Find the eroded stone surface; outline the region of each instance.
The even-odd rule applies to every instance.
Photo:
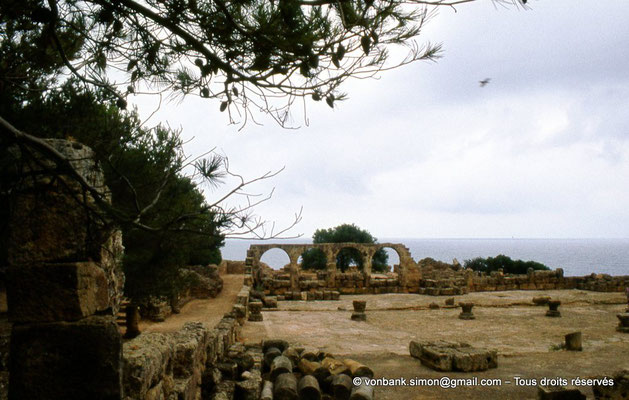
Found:
[[[613,375],[614,384],[612,386],[600,384],[596,384],[592,387],[594,395],[596,399],[623,400],[629,398],[629,370],[625,369],[617,372]]]
[[[9,399],[95,399],[120,400],[122,393],[120,367],[122,353],[121,348],[121,340],[117,325],[112,317],[93,316],[74,322],[35,323],[23,325],[14,325],[11,338],[11,367],[9,391]]]
[[[442,371],[459,371],[463,372],[484,371],[488,369],[497,367],[497,352],[493,350],[480,349],[471,347],[468,343],[439,341],[435,342],[423,342],[411,341],[409,345],[409,349],[411,356],[419,359],[423,365],[435,370]]]
[[[11,284],[7,288],[7,295],[9,306],[9,317],[14,322],[37,322],[70,321],[77,320],[107,309],[111,306],[109,295],[108,280],[104,271],[93,262],[74,262],[72,263],[51,263],[32,265],[13,266],[9,269],[8,280]]]

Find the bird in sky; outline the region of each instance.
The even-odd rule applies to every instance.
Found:
[[[491,80],[491,78],[486,78],[484,79],[480,81],[479,80],[480,87],[483,87],[487,85]]]

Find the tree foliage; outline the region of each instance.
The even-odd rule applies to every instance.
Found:
[[[204,197],[193,180],[181,173],[185,161],[181,148],[182,144],[177,132],[161,126],[154,129],[143,129],[135,112],[128,112],[102,101],[101,94],[81,89],[78,82],[72,80],[65,83],[60,91],[52,91],[44,98],[34,96],[13,109],[14,120],[20,128],[36,133],[42,137],[76,140],[93,148],[97,163],[103,168],[106,183],[111,192],[113,206],[120,213],[134,215],[139,207],[146,211],[142,215],[143,223],[153,226],[171,225],[173,229],[150,231],[140,229],[132,224],[121,224],[125,249],[124,268],[126,276],[126,294],[136,299],[152,295],[173,295],[183,283],[178,272],[180,267],[192,264],[217,263],[221,261],[219,247],[223,245],[223,230],[228,222],[226,216],[208,208]],[[177,229],[183,227],[177,221],[183,214],[191,217],[185,219],[186,230]],[[5,194],[1,196],[10,210],[10,202]],[[11,185],[5,180],[3,185]]]
[[[267,111],[282,124],[286,122],[289,109],[296,97],[309,96],[316,101],[325,100],[330,106],[346,96],[340,91],[341,84],[350,77],[370,77],[380,71],[420,60],[433,60],[439,55],[440,46],[429,44],[421,46],[414,41],[435,6],[450,6],[471,1],[377,0],[212,0],[46,0],[5,0],[0,5],[1,33],[11,53],[2,59],[7,63],[42,53],[50,60],[47,65],[37,65],[37,69],[45,69],[60,63],[72,74],[88,85],[107,89],[120,107],[125,108],[127,95],[148,90],[154,92],[174,91],[186,95],[191,94],[220,100],[220,111],[227,110],[246,121],[252,109]],[[4,84],[27,86],[34,69],[29,64],[14,67],[14,73],[2,76]],[[391,45],[404,45],[407,49],[406,57],[390,61]]]
[[[464,263],[465,268],[470,268],[477,271],[488,273],[502,269],[504,273],[511,274],[526,274],[528,269],[532,268],[535,270],[551,270],[548,266],[537,262],[531,261],[513,260],[509,257],[504,255],[499,255],[495,257],[482,258],[480,257],[469,260],[465,260]]]
[[[371,235],[368,231],[360,228],[353,224],[343,224],[336,227],[327,229],[317,229],[313,235],[313,243],[377,243],[377,239]],[[338,268],[345,272],[351,265],[355,265],[362,269],[364,262],[359,251],[353,248],[344,248],[338,252],[336,263]],[[326,261],[325,256],[321,250],[312,248],[306,251],[302,255],[302,269],[308,269],[323,270],[326,266]],[[372,259],[372,271],[377,272],[384,272],[388,270],[388,255],[384,249],[379,249],[374,255]]]

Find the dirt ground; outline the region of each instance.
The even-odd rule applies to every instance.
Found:
[[[599,293],[576,290],[556,291],[518,291],[473,293],[463,296],[455,296],[456,301],[470,301],[476,304],[474,308],[475,320],[459,320],[460,308],[444,308],[444,298],[411,294],[397,294],[342,296],[339,301],[281,301],[277,311],[263,311],[264,322],[246,322],[243,331],[244,340],[257,341],[266,338],[280,338],[298,344],[318,347],[333,354],[357,359],[374,369],[375,377],[406,378],[409,385],[412,378],[498,378],[502,384],[491,387],[476,385],[446,389],[435,386],[377,386],[375,392],[378,399],[536,399],[536,386],[515,385],[515,376],[525,379],[564,378],[568,380],[598,376],[611,376],[616,370],[629,369],[629,335],[615,331],[618,321],[615,315],[626,310],[626,299],[622,293]],[[498,368],[484,372],[466,373],[443,373],[430,370],[409,355],[408,345],[411,340],[439,340],[465,341],[476,347],[496,349],[499,355]],[[532,297],[547,295],[562,301],[560,318],[545,317],[546,307],[532,306]],[[583,352],[571,352],[554,349],[565,340],[563,335],[580,330],[583,335]],[[367,322],[351,321],[352,300],[367,300]],[[582,392],[592,398],[591,387],[581,387]],[[429,310],[428,305],[434,301],[443,307]]]
[[[155,332],[174,332],[181,329],[185,322],[192,321],[202,322],[209,327],[213,327],[219,322],[223,315],[231,310],[236,301],[237,295],[242,287],[244,279],[244,275],[220,275],[223,279],[223,289],[216,298],[192,300],[183,306],[179,314],[174,314],[169,317],[163,322],[140,321],[140,331],[144,333]]]

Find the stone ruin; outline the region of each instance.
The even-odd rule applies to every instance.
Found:
[[[262,342],[263,361],[262,378],[263,382],[260,400],[285,399],[319,399],[323,398],[345,400],[373,400],[373,386],[369,386],[362,380],[357,386],[353,383],[352,378],[373,378],[374,374],[371,368],[354,360],[337,358],[333,355],[315,348],[292,345],[284,340],[266,340]]]
[[[512,275],[497,271],[487,274],[465,269],[455,260],[450,264],[427,258],[416,262],[412,259],[409,249],[402,244],[388,243],[366,244],[354,243],[302,244],[279,244],[250,245],[245,262],[245,273],[252,275],[252,281],[247,283],[261,289],[268,295],[282,296],[287,300],[315,299],[318,293],[334,292],[348,294],[415,293],[438,296],[462,295],[471,292],[517,290],[538,290],[577,289],[606,292],[623,292],[629,285],[629,276],[614,276],[593,274],[581,277],[565,277],[562,268],[551,271],[539,271],[530,269],[526,274]],[[375,252],[383,248],[391,248],[398,254],[400,262],[392,271],[382,274],[372,272],[372,260]],[[349,269],[346,273],[339,270],[336,264],[336,258],[341,249],[356,249],[362,257],[364,268],[360,271]],[[302,253],[310,249],[320,249],[327,261],[326,269],[321,271],[307,271],[301,269],[298,260]],[[264,253],[277,248],[286,252],[290,261],[288,265],[278,271],[267,268],[260,260]]]
[[[9,398],[20,399],[80,398],[101,399],[119,399],[122,395],[121,382],[122,340],[114,317],[118,310],[124,283],[120,262],[123,250],[121,234],[96,212],[96,199],[58,166],[43,158],[27,162],[16,147],[9,150],[19,161],[19,174],[23,178],[15,192],[15,199],[8,223],[7,250],[8,255],[7,286],[8,318],[13,324],[10,342],[10,357]],[[102,173],[94,161],[91,149],[75,142],[47,138],[47,143],[69,159],[75,170],[107,201],[109,197]]]
[[[475,348],[466,343],[442,341],[430,342],[423,342],[411,341],[409,344],[409,349],[411,356],[420,360],[422,364],[434,370],[446,372],[453,371],[465,372],[484,371],[491,368],[497,368],[497,352],[493,350]]]
[[[310,292],[314,293],[337,292],[341,294],[386,293],[411,293],[419,291],[419,271],[416,264],[412,259],[408,248],[401,244],[386,243],[378,244],[343,243],[333,243],[331,244],[274,244],[254,245],[250,246],[245,263],[246,267],[246,273],[251,273],[254,279],[253,286],[262,286],[267,294],[296,298],[292,293]],[[383,248],[391,248],[397,252],[400,262],[393,271],[383,274],[372,273],[372,260],[375,252]],[[321,250],[327,259],[326,270],[313,272],[301,270],[298,264],[298,259],[304,251],[314,248]],[[361,255],[364,267],[362,271],[349,270],[344,272],[337,268],[336,257],[341,250],[346,248],[356,249]],[[283,249],[288,255],[291,262],[281,271],[274,271],[264,268],[260,260],[265,252],[275,248]]]

